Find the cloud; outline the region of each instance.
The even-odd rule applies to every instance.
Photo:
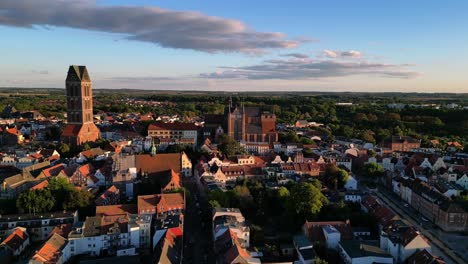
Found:
[[[309,57],[307,54],[297,53],[287,53],[289,54],[284,54],[280,56],[287,57],[292,57],[300,59],[310,58]]]
[[[113,6],[99,5],[89,0],[77,0],[73,1],[59,0],[0,0],[0,25],[30,28],[37,26],[46,27],[62,27],[120,34],[124,35],[127,39],[132,40],[154,43],[163,47],[172,48],[188,49],[212,53],[221,52],[262,53],[267,49],[278,49],[293,48],[306,41],[298,40],[289,40],[283,33],[275,32],[261,32],[250,28],[241,21],[206,15],[198,12],[176,11],[156,7],[140,6]]]
[[[361,58],[363,54],[362,53],[362,52],[354,50],[345,51],[331,50],[323,50],[321,55],[328,58]]]
[[[218,67],[222,70],[216,72],[199,74],[201,78],[220,79],[243,79],[260,80],[273,79],[296,80],[301,80],[360,75],[376,76],[381,77],[408,79],[414,78],[420,75],[420,73],[405,69],[412,66],[407,64],[392,64],[374,63],[363,61],[356,62],[329,60],[317,60],[307,59],[299,60],[291,59],[289,60],[267,60],[262,64],[239,67]]]

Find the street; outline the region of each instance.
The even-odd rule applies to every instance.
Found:
[[[380,188],[378,192],[372,193],[375,195],[390,208],[399,215],[399,216],[410,224],[416,227],[430,242],[434,254],[443,258],[448,263],[458,263],[460,264],[467,263],[468,259],[467,251],[468,247],[468,243],[466,241],[466,237],[460,236],[461,240],[457,243],[458,247],[448,246],[447,240],[450,236],[452,240],[458,236],[456,235],[444,232],[439,229],[432,228],[432,222],[423,221],[423,218],[410,206],[404,206],[403,202],[400,198],[384,189]]]
[[[190,193],[190,197],[187,197],[186,202],[186,212],[184,224],[184,251],[183,264],[198,263],[214,263],[214,258],[212,246],[211,223],[204,223],[203,218],[203,208],[206,208],[207,204],[198,194],[198,191],[194,182],[190,181],[185,181],[184,186]]]

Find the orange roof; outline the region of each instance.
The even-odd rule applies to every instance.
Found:
[[[43,173],[46,177],[57,176],[61,171],[65,169],[65,164],[61,163],[63,164],[58,164],[46,169],[45,169],[42,171]]]
[[[6,130],[6,132],[17,136],[21,134],[20,133],[17,129],[16,127],[10,128],[7,127]]]
[[[133,204],[122,204],[120,205],[114,205],[100,206],[96,206],[96,215],[109,215],[107,216],[113,215],[132,214],[136,214],[137,212],[137,205]]]
[[[91,164],[87,163],[89,164],[86,164],[78,168],[78,170],[82,175],[87,176],[94,170],[94,168]]]
[[[16,251],[29,237],[27,233],[25,232],[20,228],[16,228],[1,244],[2,245],[6,245],[12,249],[14,251]]]
[[[148,154],[136,155],[135,158],[136,167],[139,172],[144,172],[150,174],[169,170],[173,170],[178,173],[181,171],[181,153],[169,153],[167,154],[158,154],[154,156]]]
[[[30,155],[32,157],[36,159],[44,158],[43,157],[43,155],[39,153],[34,153]]]
[[[49,182],[46,180],[43,181],[36,185],[30,188],[30,190],[38,190],[43,189],[49,185]]]
[[[49,240],[48,239],[45,243],[37,253],[33,256],[33,260],[51,263],[55,262],[59,258],[62,253],[61,251],[65,246],[68,242],[65,238],[56,233],[54,233]]]
[[[179,193],[164,193],[166,194],[146,195],[142,196],[138,196],[138,211],[149,209],[156,209],[156,213],[163,213],[171,210],[178,209],[184,209],[184,199],[183,194]]]

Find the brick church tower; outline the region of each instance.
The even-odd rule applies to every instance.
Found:
[[[92,84],[86,66],[71,65],[69,68],[66,80],[66,92],[67,114],[67,125],[62,134],[62,142],[69,144],[69,145],[80,146],[87,142],[95,142],[99,137],[99,130],[95,125],[93,121],[93,111],[92,88]]]

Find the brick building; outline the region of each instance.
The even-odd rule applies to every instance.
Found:
[[[93,121],[93,111],[92,84],[88,72],[85,66],[70,65],[66,81],[67,120],[67,125],[63,131],[61,139],[65,143],[76,146],[80,146],[87,142],[95,142],[99,137],[99,130],[95,125]]]

